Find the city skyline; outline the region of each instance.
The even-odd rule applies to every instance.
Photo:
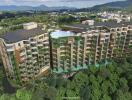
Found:
[[[71,0],[73,1],[69,0],[20,0],[22,1],[18,0],[2,0],[0,6],[7,5],[11,5],[24,6],[22,5],[27,6],[34,6],[45,5],[50,7],[61,6],[73,7],[80,8],[91,7],[97,5],[103,4],[111,2],[120,1],[126,1],[124,0],[98,0],[100,1],[96,0]]]

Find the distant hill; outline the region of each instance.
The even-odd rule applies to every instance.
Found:
[[[77,8],[63,6],[57,7],[50,7],[43,5],[38,6],[34,7],[30,6],[18,6],[14,5],[11,5],[7,6],[0,6],[0,11],[23,11],[32,10],[45,11],[53,11],[64,10],[62,9],[67,10],[73,10]]]
[[[97,5],[91,8],[93,9],[97,8],[96,9],[109,8],[118,8],[116,9],[120,8],[118,9],[126,8],[132,6],[132,0],[128,0],[124,1],[120,1],[112,2],[100,5]]]
[[[75,10],[75,11],[79,12],[77,11],[87,11],[85,12],[90,11],[104,11],[111,10],[109,11],[113,10],[126,9],[130,11],[132,11],[132,0],[126,0],[124,1],[120,1],[112,2],[104,4],[93,6],[95,7],[87,8],[83,8]]]

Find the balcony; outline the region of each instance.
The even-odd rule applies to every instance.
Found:
[[[7,51],[7,52],[11,52],[15,50],[14,49],[12,46],[12,48],[8,48]]]
[[[38,47],[43,47],[43,44],[37,44]]]
[[[37,44],[37,41],[30,41],[31,44]]]
[[[29,49],[25,51],[30,52],[32,51]]]
[[[49,49],[49,46],[46,46],[43,48],[48,49]]]
[[[128,47],[132,49],[132,45],[128,45],[130,46]]]
[[[60,45],[60,48],[63,49],[66,47],[64,45]]]
[[[26,57],[25,56],[21,58],[20,62],[22,63],[26,61]]]
[[[47,36],[45,37],[44,37],[43,41],[44,39],[44,41],[49,40],[49,37]]]
[[[23,55],[24,57],[26,53],[25,52],[21,52],[20,54],[21,58]]]
[[[37,47],[31,47],[32,50],[37,49]]]
[[[32,64],[32,62],[28,62],[25,64],[30,65]]]
[[[53,63],[53,65],[58,65],[57,61],[54,60]]]
[[[29,44],[23,44],[27,47],[29,47],[31,45]]]
[[[43,42],[43,44],[47,44],[46,45],[50,43],[48,41],[44,41],[46,42]]]
[[[27,60],[32,58],[32,55],[27,55]]]

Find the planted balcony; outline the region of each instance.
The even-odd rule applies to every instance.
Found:
[[[128,45],[130,46],[128,47],[132,49],[132,45]]]
[[[78,36],[74,38],[76,42],[77,42],[81,40],[81,36]]]

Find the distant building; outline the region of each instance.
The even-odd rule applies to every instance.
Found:
[[[84,20],[86,21],[82,21],[82,24],[90,25],[94,25],[94,20]]]
[[[31,23],[27,23],[23,24],[23,28],[26,30],[31,30],[29,29],[37,28],[37,23],[33,22],[29,22]]]
[[[129,22],[131,21],[131,17],[129,16],[124,16],[123,14],[122,19],[122,21]]]
[[[31,22],[32,23],[27,23],[23,25],[24,29],[19,30],[12,32],[7,33],[2,36],[0,40],[0,53],[2,56],[2,58],[5,70],[6,73],[8,78],[13,80],[14,81],[19,84],[25,84],[34,79],[41,74],[44,74],[44,71],[47,71],[50,67],[50,58],[49,39],[49,34],[45,32],[42,28],[37,26],[37,23]]]
[[[102,23],[103,22],[107,22],[109,20],[106,18],[101,18]]]
[[[131,16],[129,15],[123,15],[123,14],[116,12],[118,13],[114,13],[104,12],[102,13],[98,13],[98,14],[103,22],[105,21],[114,20],[115,20],[119,23],[123,21],[124,22],[130,22],[131,20]]]

